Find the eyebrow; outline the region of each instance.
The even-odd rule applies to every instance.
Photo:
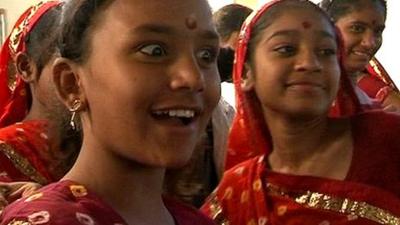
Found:
[[[370,27],[372,25],[370,24],[362,21],[356,20],[352,21],[351,20],[350,24],[360,24],[364,26]],[[379,29],[385,30],[384,29],[387,27],[384,25],[377,25]]]
[[[176,28],[167,25],[159,24],[143,24],[133,29],[131,33],[137,33],[135,32],[142,33],[147,33],[151,34],[152,33],[161,34],[172,35],[180,33]],[[198,36],[204,39],[208,39],[217,40],[219,39],[219,36],[216,31],[212,30],[200,30],[197,35]]]
[[[272,34],[266,41],[270,40],[271,39],[278,36],[296,36],[301,32],[297,30],[281,30]],[[318,30],[317,32],[320,36],[325,37],[332,38],[330,39],[336,40],[336,37],[330,33],[324,30]]]

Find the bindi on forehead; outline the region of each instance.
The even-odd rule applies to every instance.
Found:
[[[197,26],[198,26],[196,17],[193,15],[188,16],[185,20],[185,25],[189,30],[193,30],[197,28]]]
[[[303,23],[302,21],[302,25],[304,29],[308,29],[312,27],[312,23],[308,21],[304,21]]]

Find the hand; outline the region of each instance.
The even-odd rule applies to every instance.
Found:
[[[28,196],[32,194],[41,187],[41,185],[36,183],[30,182],[10,182],[8,183],[4,182],[0,182],[0,211],[6,206],[16,200],[22,197]]]

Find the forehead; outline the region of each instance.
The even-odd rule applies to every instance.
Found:
[[[184,28],[188,26],[188,20],[191,24],[195,23],[200,29],[208,29],[213,28],[210,9],[206,0],[147,0],[115,0],[106,10],[103,20],[105,23],[128,27],[132,29],[143,24],[147,24],[162,23],[171,26],[175,28],[184,30]]]
[[[332,34],[333,37],[335,32],[333,27],[326,17],[325,17],[319,12],[314,9],[310,8],[294,8],[292,9],[288,9],[279,14],[277,18],[273,20],[269,27],[267,27],[266,31],[274,32],[278,30],[294,29],[308,33],[314,30],[323,31]]]
[[[368,23],[372,23],[382,25],[385,23],[385,14],[384,9],[378,2],[374,3],[370,1],[366,1],[366,4],[361,7],[362,8],[355,9],[346,14],[337,21],[346,21],[350,22],[356,20],[356,21],[360,21]]]

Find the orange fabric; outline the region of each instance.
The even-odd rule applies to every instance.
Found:
[[[240,32],[239,38],[236,50],[233,73],[233,78],[236,97],[236,106],[237,112],[234,118],[228,142],[228,150],[225,165],[226,170],[237,164],[255,156],[262,154],[268,154],[271,149],[271,141],[269,137],[269,132],[265,124],[257,98],[253,92],[246,92],[242,91],[241,87],[244,65],[246,60],[247,46],[250,39],[251,31],[253,27],[261,16],[273,5],[282,0],[274,0],[266,4],[251,14],[244,23]],[[342,74],[340,87],[335,101],[331,109],[330,116],[337,117],[350,116],[361,111],[360,104],[352,85],[348,77]]]
[[[17,21],[9,36],[7,38],[1,49],[0,56],[0,128],[22,120],[27,115],[29,100],[29,91],[27,86],[18,74],[10,74],[11,71],[15,71],[13,63],[15,56],[20,52],[25,52],[26,48],[25,39],[29,34],[43,14],[53,7],[62,3],[62,1],[55,0],[53,1],[41,2],[36,5],[31,7],[24,12]],[[16,82],[10,85],[10,78]]]

